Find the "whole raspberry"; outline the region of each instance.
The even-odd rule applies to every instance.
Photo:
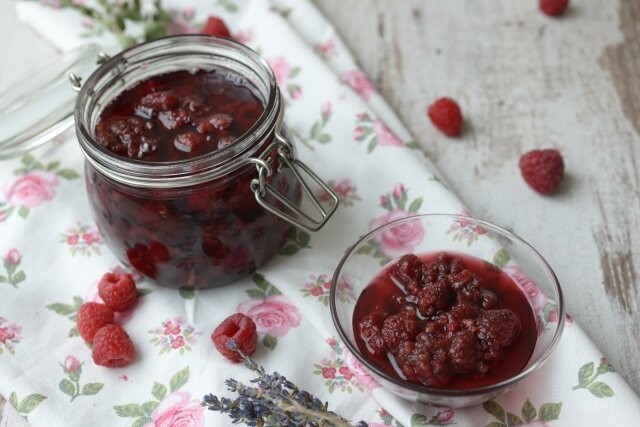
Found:
[[[533,189],[542,194],[550,194],[556,189],[562,180],[564,175],[564,164],[563,159],[559,151],[555,149],[548,149],[540,150],[536,149],[526,153],[520,158],[519,165],[523,178]]]
[[[110,309],[116,312],[124,311],[133,306],[137,300],[137,292],[134,280],[130,274],[124,273],[105,273],[101,279],[98,286],[98,293],[100,297]]]
[[[217,350],[225,357],[231,361],[236,363],[242,361],[243,359],[239,352],[228,347],[229,341],[233,340],[238,348],[244,355],[249,356],[255,352],[257,345],[257,337],[256,326],[253,320],[247,316],[241,313],[235,313],[226,318],[216,327],[211,335],[211,338]]]
[[[428,107],[427,113],[433,124],[442,132],[449,136],[455,136],[459,135],[462,126],[463,120],[460,108],[456,102],[450,98],[444,97],[439,99]]]
[[[209,16],[205,24],[200,31],[201,35],[202,34],[217,36],[231,38],[230,32],[224,21],[218,17],[214,16]]]
[[[82,338],[91,343],[93,343],[96,332],[106,325],[112,324],[114,320],[114,314],[112,310],[104,304],[92,302],[88,302],[82,304],[78,310],[76,319],[78,332]]]
[[[547,15],[552,16],[558,16],[563,14],[567,8],[569,4],[569,0],[539,0],[539,7],[541,11]]]
[[[98,365],[108,367],[121,367],[129,364],[135,358],[135,349],[133,343],[125,330],[120,325],[113,324],[102,327],[95,335],[93,344],[92,355],[93,361]]]

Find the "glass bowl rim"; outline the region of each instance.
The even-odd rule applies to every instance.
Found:
[[[489,394],[497,392],[515,385],[543,366],[555,349],[563,332],[565,320],[565,307],[562,289],[555,273],[544,257],[530,244],[514,233],[492,223],[469,216],[443,213],[430,213],[413,215],[391,221],[377,227],[358,239],[343,256],[334,271],[331,283],[330,294],[330,310],[334,325],[341,339],[355,358],[369,370],[395,385],[423,394],[456,397],[467,397],[471,395]],[[544,351],[530,366],[512,377],[497,383],[482,387],[466,389],[442,389],[429,387],[412,383],[390,375],[364,358],[356,345],[352,344],[343,329],[338,318],[336,302],[337,292],[337,280],[347,262],[352,256],[356,255],[355,250],[364,242],[382,230],[401,223],[423,218],[447,218],[453,220],[471,221],[485,228],[503,235],[522,244],[530,250],[533,256],[539,260],[550,275],[553,286],[558,295],[557,299],[558,325],[551,342]]]

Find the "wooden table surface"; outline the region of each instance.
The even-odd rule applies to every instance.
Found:
[[[506,227],[527,240],[545,256],[561,280],[570,313],[638,394],[640,387],[640,235],[640,6],[639,0],[578,0],[561,19],[550,19],[537,11],[537,1],[487,0],[412,1],[370,0],[315,0],[351,48],[359,62],[431,158],[476,216]],[[16,18],[12,2],[0,0],[1,90],[55,51]],[[567,175],[560,192],[552,197],[542,197],[530,190],[519,177],[518,158],[529,149],[556,146],[564,155]],[[467,125],[462,138],[449,139],[438,133],[426,118],[425,108],[432,100],[447,95],[460,101]],[[26,425],[0,397],[0,427]]]

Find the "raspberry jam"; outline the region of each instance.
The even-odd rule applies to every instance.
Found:
[[[537,336],[536,321],[531,307],[524,293],[508,275],[489,263],[471,256],[454,253],[406,255],[379,273],[360,295],[354,310],[353,323],[357,345],[364,356],[389,375],[427,387],[450,389],[468,389],[482,387],[500,382],[516,375],[525,367],[535,347]]]
[[[199,70],[195,72],[176,71],[148,79],[123,92],[104,109],[96,126],[96,143],[117,155],[153,162],[164,162],[184,160],[225,148],[250,129],[265,109],[250,84],[238,76],[228,72]]]

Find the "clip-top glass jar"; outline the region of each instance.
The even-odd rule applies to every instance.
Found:
[[[75,118],[77,135],[86,159],[86,184],[94,215],[108,245],[118,258],[158,284],[170,287],[208,288],[232,282],[251,273],[277,254],[292,226],[314,231],[321,228],[338,206],[338,198],[308,167],[296,159],[290,136],[283,123],[284,103],[272,72],[267,63],[252,50],[232,40],[201,35],[183,35],[159,39],[133,47],[103,62],[81,87],[76,103]],[[228,73],[242,85],[248,85],[264,106],[264,112],[247,131],[228,146],[191,158],[176,161],[152,162],[119,156],[96,143],[96,127],[105,109],[124,91],[145,80],[179,70],[184,71],[222,71]],[[313,194],[319,190],[329,193],[330,203],[323,203]],[[309,206],[316,212],[308,214]]]

